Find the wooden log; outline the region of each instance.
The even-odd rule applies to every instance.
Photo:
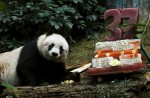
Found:
[[[119,80],[117,81],[113,80],[111,81],[107,81],[99,83],[95,83],[89,82],[93,79],[90,77],[82,77],[82,79],[80,83],[68,84],[59,84],[43,86],[31,87],[17,87],[17,90],[15,91],[5,90],[2,95],[3,98],[14,96],[11,98],[136,98],[141,95],[143,91],[143,87],[145,87],[147,90],[147,85],[145,79],[143,79],[143,75],[138,75],[133,78],[133,77],[131,74],[132,78]],[[139,95],[136,94],[138,93]]]
[[[113,91],[110,90],[112,90],[109,86],[105,85],[91,86],[93,85],[48,85],[50,86],[34,87],[18,87],[18,90],[16,92],[12,92],[7,90],[8,91],[4,91],[7,93],[3,95],[13,95],[18,98],[84,98],[88,97],[93,98],[99,98],[97,97],[101,98],[98,96],[105,96],[107,98],[109,96],[111,96],[113,94],[114,98],[115,97],[124,96],[124,95],[119,94],[116,92],[115,92],[115,88]],[[112,93],[113,92],[114,92],[114,94]]]

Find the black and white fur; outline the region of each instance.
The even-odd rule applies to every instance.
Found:
[[[27,86],[34,86],[39,85],[43,82],[54,83],[58,83],[60,82],[67,76],[68,72],[66,71],[65,62],[66,61],[69,48],[68,44],[64,37],[60,36],[62,35],[56,34],[49,35],[43,34],[45,35],[42,35],[35,40],[21,47],[9,52],[7,52],[0,54],[0,78],[2,81],[10,84],[16,86],[22,85]]]

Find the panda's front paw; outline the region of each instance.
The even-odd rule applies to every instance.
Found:
[[[73,76],[73,80],[76,82],[79,82],[80,80],[80,73],[78,72],[70,72],[74,74]]]
[[[80,80],[80,73],[76,72],[68,72],[66,76],[64,77],[63,81],[69,80],[73,80],[75,82],[79,82]]]

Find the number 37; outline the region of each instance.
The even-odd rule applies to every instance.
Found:
[[[137,28],[137,26],[133,24],[137,24],[139,17],[139,9],[137,8],[124,8],[122,9],[110,9],[105,11],[104,16],[104,20],[106,21],[109,17],[113,17],[113,21],[108,25],[106,27],[107,30],[113,33],[112,36],[106,38],[107,41],[119,40],[124,39],[133,39],[135,35]],[[123,21],[124,19],[128,20],[128,22],[127,20],[128,24],[123,30],[117,26],[120,25]]]

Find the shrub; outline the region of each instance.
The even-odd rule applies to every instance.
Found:
[[[8,9],[9,11],[7,15],[1,15],[0,18],[0,36],[1,36],[0,40],[0,45],[6,44],[4,45],[8,46],[8,50],[10,50],[16,47],[17,46],[21,45],[26,42],[46,32],[50,33],[54,32],[59,33],[65,36],[70,40],[74,40],[75,37],[79,38],[80,36],[90,38],[92,38],[99,33],[99,31],[103,25],[103,19],[101,18],[105,9],[101,4],[106,0],[43,0],[45,1],[37,2],[33,2],[19,3],[15,1],[13,1],[9,2]],[[1,49],[0,51],[2,51],[5,49]]]

